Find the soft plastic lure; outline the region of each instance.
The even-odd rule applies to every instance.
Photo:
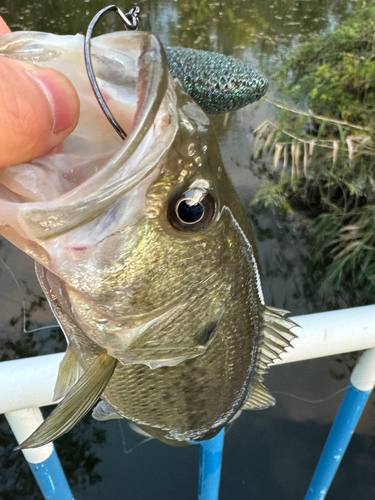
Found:
[[[169,70],[173,77],[178,78],[186,91],[200,106],[209,115],[220,114],[241,108],[258,100],[265,95],[268,87],[268,81],[261,73],[252,69],[241,61],[232,57],[216,53],[179,47],[165,47],[168,61]]]
[[[180,47],[165,47],[169,71],[174,78],[178,78],[185,90],[199,105],[208,115],[221,114],[241,108],[258,100],[265,95],[268,87],[268,81],[261,73],[252,69],[241,61],[232,57],[216,53]],[[138,6],[133,7],[129,12],[125,13],[115,5],[111,5],[104,8],[96,14],[90,23],[86,33],[84,48],[85,62],[89,79],[97,100],[106,116],[121,138],[125,139],[127,135],[110,110],[100,90],[93,68],[91,56],[91,40],[94,29],[99,20],[106,14],[113,11],[119,15],[126,30],[131,31],[138,30],[138,17],[140,10]]]

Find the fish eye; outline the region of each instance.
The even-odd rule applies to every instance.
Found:
[[[168,218],[170,222],[176,229],[187,232],[192,232],[200,230],[206,227],[212,219],[215,211],[215,202],[211,195],[199,189],[190,189],[190,190],[175,198],[170,203],[168,209]]]
[[[190,205],[189,202],[191,200],[181,199],[177,202],[176,210],[176,214],[182,223],[189,224],[194,224],[200,221],[204,215],[205,211],[203,204],[199,202],[195,204]]]

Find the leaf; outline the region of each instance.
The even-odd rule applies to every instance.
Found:
[[[354,148],[353,143],[351,137],[349,137],[346,139],[346,143],[348,148],[349,157],[349,160],[352,160],[354,151]]]
[[[272,130],[274,131],[269,132],[267,137],[264,143],[263,150],[263,154],[267,154],[269,151],[269,147],[272,140],[274,136],[274,134],[278,131],[276,130]]]
[[[333,164],[336,164],[337,162],[338,155],[339,149],[339,142],[337,141],[333,141]]]
[[[282,150],[283,150],[283,145],[279,143],[277,143],[275,147],[275,151],[273,164],[274,170],[277,170]]]
[[[253,156],[254,160],[258,159],[262,150],[264,141],[261,135],[257,135],[257,136],[254,142],[253,151]]]
[[[337,128],[339,132],[340,137],[340,141],[342,145],[345,145],[346,139],[346,132],[342,126],[341,124],[336,124]]]
[[[291,146],[291,151],[292,165],[291,169],[292,183],[292,189],[295,191],[297,187],[297,179],[296,166],[295,157],[296,145],[294,141]]]
[[[283,156],[284,156],[283,163],[283,169],[282,171],[284,172],[288,165],[288,148],[289,148],[288,144],[286,144],[284,145]]]
[[[301,145],[300,143],[296,143],[295,148],[295,164],[296,168],[297,178],[300,178],[300,159]]]
[[[308,176],[308,164],[309,160],[308,149],[308,145],[305,141],[304,146],[304,151],[303,168],[305,178],[309,177]]]
[[[323,133],[326,125],[326,122],[323,120],[320,125],[319,128],[317,136],[317,142],[319,143],[321,139]]]

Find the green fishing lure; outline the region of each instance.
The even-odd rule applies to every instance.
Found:
[[[252,69],[241,61],[232,57],[217,53],[178,47],[165,47],[169,70],[173,77],[179,79],[185,90],[208,115],[220,114],[239,109],[258,100],[265,95],[268,87],[268,81],[260,72]]]

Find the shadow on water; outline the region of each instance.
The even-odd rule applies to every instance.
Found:
[[[55,445],[61,463],[73,492],[97,484],[103,480],[102,476],[97,471],[97,467],[100,461],[97,451],[106,441],[106,430],[88,415],[68,434],[64,436]],[[36,484],[33,476],[27,464],[20,452],[13,451],[17,443],[6,421],[4,416],[0,416],[0,462],[2,469],[2,480],[0,486],[0,499],[5,500],[39,500],[43,498]],[[52,411],[53,407],[43,408],[43,413],[45,417]]]
[[[164,43],[217,51],[238,57],[269,74],[298,42],[314,34],[334,29],[351,9],[354,2],[333,0],[261,0],[191,1],[143,0],[138,3],[154,31]],[[278,406],[263,412],[245,412],[230,428],[225,445],[221,499],[297,500],[303,498],[342,395],[337,395],[319,404],[311,404],[277,393]],[[56,442],[56,448],[77,500],[130,498],[134,500],[169,499],[191,500],[197,493],[199,447],[172,448],[156,441],[142,442],[136,439],[126,424],[115,421],[100,423],[87,416],[79,425]],[[257,241],[266,302],[289,310],[296,315],[355,305],[359,302],[350,291],[322,300],[314,293],[322,270],[311,268],[310,226],[303,213],[293,218],[281,217],[274,211],[248,205],[260,188],[261,179],[255,168],[251,170],[251,138],[254,128],[272,112],[266,102],[240,110],[229,117],[216,117],[213,121],[218,134],[223,158],[253,225]],[[0,257],[14,273],[21,289],[15,283],[8,269],[0,263],[0,292],[1,360],[12,359],[62,351],[65,343],[60,328],[31,331],[56,323],[37,282],[31,260],[5,241],[0,240]],[[103,0],[49,0],[44,2],[19,0],[2,0],[0,11],[12,29],[36,30],[67,34],[85,31],[93,15],[108,3]],[[333,394],[347,385],[356,354],[352,354],[274,367],[266,378],[271,391],[293,394],[305,399],[317,400]],[[329,494],[329,500],[357,499],[367,500],[375,494],[374,463],[375,410],[373,396],[361,420]],[[21,454],[12,451],[16,442],[2,416],[0,422],[0,465],[2,472],[0,500],[41,500],[41,495]],[[115,17],[107,16],[97,33],[120,28]],[[25,303],[26,334],[23,330],[23,299]],[[132,5],[121,5],[125,10]],[[125,454],[124,447],[132,451]]]
[[[222,483],[222,498],[230,498],[236,491],[235,498],[247,498],[289,500],[299,500],[304,497],[326,438],[330,428],[330,424],[320,424],[312,420],[301,422],[293,422],[289,419],[280,417],[276,409],[272,409],[265,414],[246,415],[241,423],[242,429],[234,429],[231,438],[226,441],[226,455],[242,457],[235,462],[224,459]],[[369,493],[375,491],[373,480],[373,460],[371,460],[371,451],[374,445],[373,438],[356,434],[349,450],[342,463],[329,494],[329,498],[358,498],[358,485]],[[272,427],[272,439],[264,440],[264,436],[268,433]],[[251,429],[251,437],[242,431],[244,426]],[[353,471],[353,463],[362,465]]]

